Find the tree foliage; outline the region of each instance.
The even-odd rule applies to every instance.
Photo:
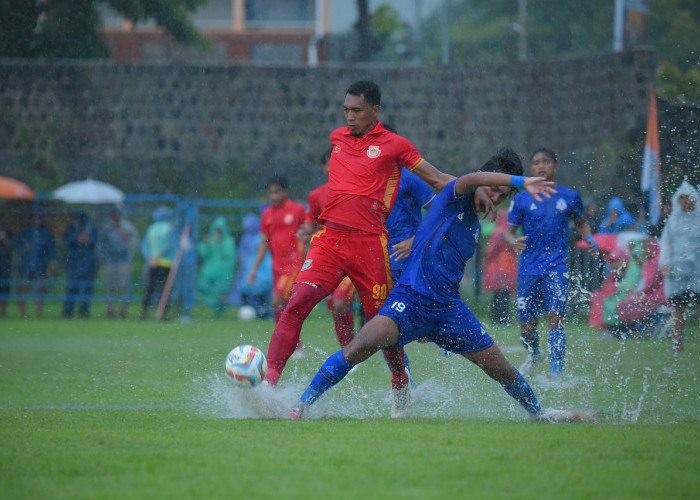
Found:
[[[0,25],[3,35],[0,39],[0,57],[103,58],[109,56],[109,49],[98,34],[99,21],[98,4],[107,5],[135,24],[151,19],[180,43],[204,44],[203,40],[197,33],[189,17],[193,11],[208,0],[47,0],[43,1],[27,0],[0,0]]]
[[[565,2],[554,0],[527,1],[526,35],[529,59],[540,60],[556,57],[573,56],[612,50],[614,4],[613,0],[569,0]],[[658,84],[660,94],[676,102],[698,102],[700,98],[700,35],[700,3],[696,0],[651,0],[645,19],[645,34],[642,43],[657,50],[659,63]],[[451,64],[474,62],[508,62],[518,60],[518,2],[514,0],[491,0],[487,2],[476,0],[447,0]],[[423,62],[437,64],[441,57],[441,11],[426,19],[422,27],[423,51]]]
[[[570,0],[564,3],[553,0],[542,0],[527,3],[527,19],[524,27],[527,40],[529,59],[543,59],[565,55],[572,55],[609,50],[611,43],[613,4],[612,0]],[[474,0],[447,0],[446,5],[449,22],[450,58],[452,63],[483,62],[502,62],[518,60],[518,44],[521,28],[518,24],[518,2],[514,0],[492,0],[485,2]],[[441,20],[442,13],[438,12],[426,20],[422,28],[424,41],[423,61],[437,63],[440,59],[440,50],[442,33]]]

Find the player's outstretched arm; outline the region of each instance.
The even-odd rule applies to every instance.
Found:
[[[455,179],[455,176],[442,172],[425,159],[422,160],[422,161],[412,172],[419,176],[420,178],[434,189],[438,191],[442,190],[448,183]]]
[[[518,189],[524,189],[540,201],[539,195],[549,196],[550,193],[556,193],[554,182],[548,181],[542,177],[527,177],[517,176],[496,172],[487,172],[477,171],[460,177],[457,182],[456,188],[457,194],[471,194],[480,186],[509,186]]]

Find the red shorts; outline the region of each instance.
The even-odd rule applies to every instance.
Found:
[[[288,268],[280,270],[273,269],[273,288],[272,293],[277,296],[284,298],[285,300],[289,300],[291,294],[292,286],[298,274],[299,270],[298,268],[294,269],[294,270]]]
[[[375,315],[382,306],[393,284],[387,247],[388,239],[386,234],[376,235],[360,231],[342,230],[327,227],[314,234],[306,259],[297,277],[296,282],[310,283],[320,287],[330,295],[347,275],[350,278],[357,291],[367,319]]]

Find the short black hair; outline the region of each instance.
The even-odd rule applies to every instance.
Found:
[[[381,93],[379,87],[376,83],[369,81],[358,81],[352,84],[351,84],[346,93],[355,96],[364,96],[364,99],[372,106],[381,104]]]
[[[557,155],[552,149],[545,147],[539,147],[531,154],[530,158],[530,162],[531,162],[535,155],[539,153],[543,153],[549,156],[554,162],[554,163],[558,163],[558,159]]]
[[[274,175],[268,179],[266,185],[266,189],[274,185],[281,187],[283,189],[289,189],[289,184],[287,178],[281,175]]]
[[[522,176],[524,171],[521,158],[513,149],[505,147],[501,149],[482,166],[480,170],[488,172],[497,172],[511,175]]]

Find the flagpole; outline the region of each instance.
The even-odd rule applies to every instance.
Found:
[[[657,102],[653,86],[650,86],[649,99],[649,103],[644,151],[641,178],[641,190],[648,195],[648,217],[649,223],[653,225],[657,224],[660,218],[661,205],[660,201],[661,187],[660,156],[660,147],[658,129]]]

